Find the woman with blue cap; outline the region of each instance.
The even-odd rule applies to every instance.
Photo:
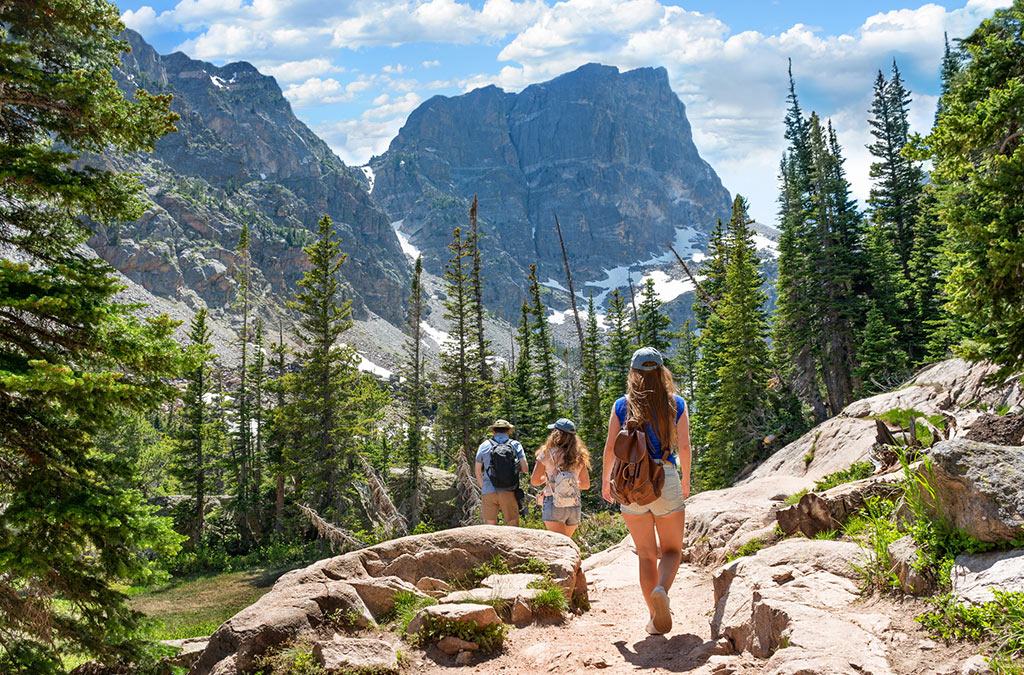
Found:
[[[581,491],[590,488],[589,470],[590,466],[589,451],[577,434],[575,425],[570,419],[562,418],[547,427],[551,432],[537,453],[537,461],[531,477],[531,485],[545,487],[538,497],[542,499],[542,518],[548,530],[572,537],[581,519]]]
[[[638,554],[640,584],[651,618],[646,630],[652,634],[664,634],[671,630],[672,622],[668,594],[680,563],[685,520],[685,499],[689,496],[691,454],[686,403],[677,393],[671,372],[664,366],[662,354],[654,348],[644,347],[633,353],[625,395],[615,402],[609,420],[609,428],[604,452],[602,497],[613,503],[612,479],[616,440],[628,420],[636,420],[645,432],[650,459],[664,471],[664,483],[657,498],[647,504],[621,503],[620,508]]]

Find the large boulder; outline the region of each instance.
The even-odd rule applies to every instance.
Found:
[[[979,604],[994,600],[993,590],[1012,592],[1024,592],[1024,550],[975,554],[965,553],[957,556],[951,575],[952,595],[962,601]]]
[[[314,656],[328,674],[339,673],[368,672],[377,675],[385,675],[399,672],[399,664],[397,652],[393,646],[382,640],[370,638],[356,638],[336,635],[330,640],[317,643],[314,647]]]
[[[1024,448],[989,444],[961,439],[937,443],[930,451],[932,470],[929,478],[935,491],[936,510],[956,527],[963,530],[969,535],[985,542],[1000,542],[1013,540],[1024,535]]]
[[[778,674],[816,673],[885,675],[892,672],[884,656],[885,648],[877,633],[890,622],[886,617],[860,613],[854,617],[846,608],[859,598],[859,590],[852,564],[863,558],[863,551],[854,543],[798,539],[784,541],[753,556],[741,558],[720,568],[713,577],[715,609],[711,622],[713,640],[727,639],[735,652],[748,652],[754,656],[768,659],[763,672]]]
[[[839,485],[821,493],[808,493],[795,505],[779,510],[776,515],[779,526],[785,534],[792,534],[798,531],[809,537],[813,537],[826,530],[839,528],[853,515],[864,509],[868,499],[875,497],[892,497],[898,495],[902,489],[900,483],[905,475],[901,472],[897,471]]]
[[[394,596],[399,590],[424,596],[415,584],[424,576],[448,582],[466,577],[474,567],[500,555],[512,568],[532,559],[544,564],[555,581],[567,590],[575,587],[581,564],[579,549],[571,539],[548,531],[494,526],[474,526],[405,537],[321,561],[282,576],[270,592],[220,626],[210,639],[209,645],[190,671],[191,675],[232,675],[253,669],[257,659],[269,649],[298,638],[320,639],[330,628],[331,616],[341,616],[358,626],[367,625],[392,609]]]

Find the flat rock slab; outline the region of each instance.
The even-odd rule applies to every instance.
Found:
[[[1010,592],[1024,592],[1024,550],[1002,552],[993,552],[977,554],[962,554],[957,556],[952,574],[952,595],[963,601],[980,604],[994,600],[993,590],[1000,590]]]
[[[353,638],[336,635],[331,641],[317,643],[314,647],[314,655],[327,673],[337,673],[357,671],[368,671],[376,673],[396,673],[399,667],[397,652],[390,644],[381,640],[369,638]]]
[[[466,603],[458,604],[439,604],[425,608],[422,612],[425,616],[431,619],[442,619],[462,623],[474,623],[479,629],[502,623],[494,608],[489,605]]]
[[[478,588],[465,591],[456,591],[441,598],[439,602],[448,604],[461,603],[470,603],[485,604],[498,603],[502,604],[513,603],[518,599],[531,600],[541,593],[541,589],[504,587],[502,588]]]
[[[487,588],[500,589],[525,589],[532,583],[538,581],[543,578],[541,574],[517,573],[512,574],[493,574],[481,581],[480,586]]]
[[[171,665],[186,668],[190,668],[200,655],[206,648],[210,638],[206,637],[189,638],[177,640],[166,640],[161,642],[163,645],[177,649],[180,651],[173,656],[165,658],[164,661]]]

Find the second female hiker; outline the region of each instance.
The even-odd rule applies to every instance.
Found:
[[[537,460],[530,482],[535,486],[545,485],[540,495],[542,502],[542,518],[547,529],[571,537],[581,520],[581,491],[590,488],[589,470],[590,466],[589,452],[577,434],[575,425],[570,419],[562,418],[547,427],[552,431],[537,453]]]
[[[651,617],[646,630],[652,634],[663,634],[671,629],[672,623],[668,594],[680,565],[685,518],[685,499],[689,496],[691,451],[686,403],[676,392],[671,372],[663,364],[662,355],[654,348],[640,348],[632,356],[625,396],[616,401],[610,414],[608,434],[604,451],[602,495],[609,502],[614,502],[613,491],[613,470],[616,466],[616,442],[622,429],[635,419],[637,431],[645,431],[649,459],[660,467],[654,467],[656,480],[634,486],[635,477],[619,477],[623,484],[637,488],[637,495],[645,491],[644,504],[620,499],[621,511],[636,548],[639,564],[640,586]],[[662,472],[664,481],[655,499]]]

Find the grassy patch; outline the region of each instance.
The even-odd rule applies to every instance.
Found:
[[[765,546],[766,542],[760,539],[752,539],[744,544],[734,553],[728,556],[727,562],[731,562],[740,558],[743,557],[755,554]]]
[[[190,638],[212,634],[219,625],[242,609],[249,606],[269,591],[281,572],[250,571],[228,573],[176,581],[153,588],[129,588],[130,603],[133,608],[156,620],[158,626],[156,636],[159,640]]]
[[[502,556],[496,554],[488,561],[474,566],[466,576],[462,584],[456,584],[468,588],[474,588],[478,586],[482,580],[494,574],[510,574],[512,571],[507,562]]]
[[[895,507],[893,502],[876,497],[867,500],[866,507],[860,514],[860,529],[857,536],[850,536],[867,551],[867,558],[863,565],[852,565],[862,579],[864,591],[884,590],[899,586],[899,582],[893,571],[893,567],[888,550],[889,545],[903,536],[894,522],[893,513]]]
[[[809,491],[808,489],[804,489],[788,497],[783,503],[786,506],[792,506],[798,503]]]
[[[935,637],[950,640],[954,639],[988,643],[988,648],[993,654],[990,663],[995,673],[1018,675],[1024,671],[1020,661],[1024,654],[1024,592],[1013,593],[995,590],[993,601],[979,605],[957,603],[948,595],[933,599],[936,609],[916,618]]]
[[[544,574],[550,573],[550,569],[548,565],[542,561],[536,558],[531,557],[516,566],[515,571],[519,573]]]
[[[859,462],[853,464],[847,469],[827,475],[815,483],[814,491],[817,492],[825,491],[839,485],[867,478],[871,476],[874,470],[873,465],[869,462]]]
[[[551,577],[547,576],[529,583],[529,588],[539,589],[541,592],[530,601],[531,609],[537,613],[561,616],[569,607],[565,592],[554,581]]]
[[[604,550],[622,541],[629,532],[621,513],[604,511],[585,516],[574,534],[573,538],[580,547],[581,553],[584,558]]]
[[[399,591],[394,598],[395,605],[386,622],[394,625],[400,634],[404,634],[409,624],[419,611],[425,607],[437,604],[437,601],[432,598],[419,596],[409,591]]]
[[[276,650],[272,650],[265,655],[257,659],[257,668],[256,675],[325,675],[326,672],[313,653],[312,643],[305,641],[299,641]]]

